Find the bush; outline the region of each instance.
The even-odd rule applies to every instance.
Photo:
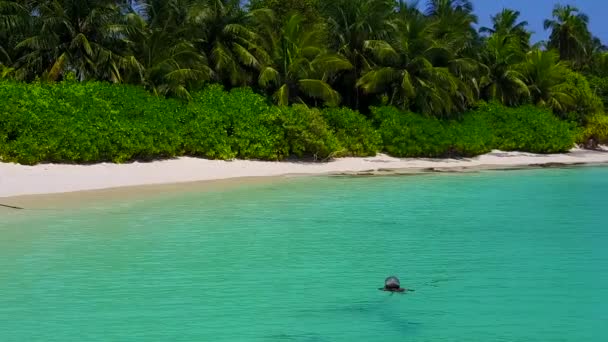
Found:
[[[226,92],[219,85],[212,85],[194,94],[190,103],[153,96],[139,87],[96,82],[78,83],[69,81],[53,84],[30,84],[2,81],[0,85],[0,152],[1,160],[29,164],[45,162],[80,163],[107,162],[124,162],[136,160],[148,160],[186,155],[217,159],[239,158],[244,159],[280,160],[292,155],[324,158],[341,149],[340,144],[318,110],[299,106],[280,108],[269,104],[265,98],[246,88]]]
[[[384,149],[388,154],[399,157],[438,157],[445,156],[451,149],[451,139],[448,132],[437,118],[424,116],[407,112],[402,112],[394,107],[386,106],[388,107],[372,107],[371,112],[383,141]]]
[[[224,159],[238,158],[249,159],[280,160],[290,152],[285,148],[283,134],[280,128],[273,124],[282,115],[277,108],[269,105],[265,98],[256,94],[249,88],[235,89],[230,92],[225,92],[220,85],[212,85],[193,95],[193,101],[188,105],[192,116],[184,125],[185,149],[187,154],[209,158]]]
[[[309,108],[304,105],[294,105],[290,107],[281,107],[281,115],[275,124],[282,128],[284,133],[285,142],[291,155],[301,157],[326,158],[331,156],[342,149],[338,141],[323,118],[319,110],[314,108]]]
[[[584,128],[582,133],[579,142],[583,144],[588,148],[596,148],[598,144],[608,144],[608,115],[604,114],[598,114],[592,116],[588,118],[586,127]]]
[[[550,111],[531,106],[509,108],[495,104],[482,104],[475,110],[464,114],[461,119],[448,121],[398,110],[393,107],[373,107],[371,121],[355,111],[344,108],[315,109],[300,105],[285,107],[273,106],[263,97],[246,88],[224,91],[221,86],[212,85],[192,94],[192,101],[186,102],[153,96],[139,87],[95,82],[80,83],[69,81],[53,84],[28,84],[5,80],[0,83],[0,152],[1,160],[28,164],[47,162],[77,163],[120,162],[166,158],[186,155],[217,159],[248,159],[281,160],[291,156],[323,159],[334,156],[368,156],[381,150],[397,157],[475,156],[494,149],[528,151],[542,153],[563,152],[571,148],[577,138],[593,137],[602,143],[606,141],[606,116],[592,116],[584,132],[578,136],[574,126],[555,117]]]
[[[470,112],[463,116],[461,120],[450,122],[448,127],[452,143],[450,154],[452,156],[457,156],[470,157],[490,152],[496,144],[496,137],[490,126],[489,121],[484,113],[478,112]]]
[[[588,78],[591,90],[601,99],[605,108],[608,108],[608,77],[604,77],[590,76]]]
[[[575,125],[560,120],[548,110],[532,106],[512,108],[497,104],[481,104],[476,110],[466,113],[457,121],[439,121],[438,119],[400,111],[392,107],[372,108],[374,119],[382,136],[385,151],[394,156],[407,157],[420,157],[473,156],[489,152],[493,149],[509,151],[523,151],[539,153],[547,153],[564,152],[573,147],[576,140]]]
[[[474,113],[488,121],[489,128],[494,135],[493,148],[508,151],[522,151],[538,153],[549,153],[566,152],[574,146],[576,139],[575,125],[561,120],[554,116],[550,110],[528,105],[515,108],[511,108],[496,104],[482,104]]]
[[[94,82],[80,84],[67,82],[54,85],[2,82],[0,86],[0,96],[5,100],[0,103],[0,128],[6,137],[0,151],[4,160],[28,164],[34,164],[40,162],[65,162],[88,163],[105,161],[122,162],[135,159],[144,160],[171,157],[180,153],[180,138],[177,124],[184,107],[178,102],[153,97],[137,87],[123,86],[118,87],[108,84]],[[117,95],[109,100],[103,96],[113,92]]]
[[[373,156],[381,149],[382,143],[382,139],[380,135],[374,128],[369,120],[361,114],[348,108],[327,108],[322,111],[323,116],[334,133],[336,137],[340,142],[344,148],[342,156]]]
[[[572,95],[573,97],[573,106],[569,109],[569,113],[565,116],[569,119],[580,123],[584,123],[587,116],[592,115],[596,113],[603,112],[604,105],[601,99],[590,85],[586,77],[579,73],[570,70],[564,75],[565,79],[562,91]]]
[[[281,160],[289,156],[326,158],[333,152],[340,149],[338,142],[317,109],[310,109],[301,105],[295,105],[291,107],[276,107],[268,103],[264,97],[256,94],[249,88],[239,88],[226,92],[218,85],[212,85],[194,95],[189,107],[195,118],[185,125],[187,153],[208,158],[227,159],[233,158],[271,160]]]

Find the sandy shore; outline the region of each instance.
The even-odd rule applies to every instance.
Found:
[[[50,194],[124,187],[205,181],[249,177],[265,177],[293,175],[354,174],[365,175],[446,171],[466,171],[484,169],[505,169],[509,168],[608,163],[608,151],[593,151],[574,149],[568,153],[562,154],[542,155],[517,152],[507,152],[495,151],[472,159],[406,159],[394,158],[384,155],[366,158],[342,158],[325,163],[247,161],[219,161],[184,157],[176,159],[146,163],[78,165],[46,164],[27,166],[8,163],[0,163],[0,198],[27,195]]]

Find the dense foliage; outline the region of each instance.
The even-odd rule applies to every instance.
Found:
[[[585,127],[582,135],[580,141],[583,145],[589,148],[596,148],[598,144],[608,144],[608,115],[598,115],[600,114],[589,117],[588,120],[588,125]]]
[[[403,112],[395,107],[373,107],[373,121],[348,108],[313,108],[302,105],[277,107],[250,89],[240,88],[226,91],[217,85],[207,87],[192,94],[192,100],[188,102],[157,97],[138,87],[113,85],[106,83],[65,81],[52,85],[41,83],[29,84],[0,80],[0,136],[0,154],[3,160],[29,164],[44,162],[89,163],[103,161],[121,162],[181,156],[197,156],[215,159],[241,158],[246,159],[280,160],[294,156],[322,159],[334,156],[367,156],[383,151],[395,156],[418,157],[473,156],[493,149],[530,151],[543,153],[565,151],[572,147],[576,138],[576,130],[547,110],[531,106],[509,108],[499,104],[485,104],[455,120],[442,120],[435,117]],[[602,139],[606,139],[605,120],[600,123],[605,131],[587,133]]]
[[[558,4],[543,25],[550,32],[549,41],[532,44],[530,31],[518,12],[506,8],[492,17],[492,26],[475,29],[478,20],[470,0],[427,0],[424,4],[402,0],[39,0],[0,0],[0,157],[31,164],[41,161],[91,162],[140,160],[186,155],[214,158],[250,158],[278,160],[294,156],[322,159],[333,156],[371,155],[381,150],[399,156],[470,156],[496,148],[543,152],[564,151],[576,140],[603,139],[605,121],[604,108],[608,100],[608,55],[605,45],[588,30],[589,17],[572,6]]]
[[[99,80],[142,85],[154,93],[187,99],[206,82],[216,82],[228,87],[249,86],[272,97],[279,104],[302,102],[314,106],[322,104],[343,105],[366,112],[369,106],[385,102],[404,110],[444,117],[452,117],[469,109],[479,100],[496,101],[509,105],[532,103],[561,111],[570,110],[577,95],[565,85],[564,72],[603,75],[608,73],[604,46],[588,29],[589,18],[575,7],[557,5],[544,24],[550,35],[546,50],[532,44],[526,22],[519,20],[520,12],[506,9],[492,17],[493,26],[474,30],[477,19],[470,0],[427,0],[426,5],[400,0],[312,0],[299,1],[253,0],[247,2],[236,0],[0,0],[0,63],[18,80],[60,80],[73,71],[79,81]],[[576,107],[582,115],[593,114],[594,108]]]
[[[338,141],[319,110],[298,106],[278,108],[267,103],[265,98],[247,89],[235,89],[227,93],[218,86],[212,86],[193,94],[193,100],[188,103],[176,100],[154,97],[138,87],[118,86],[95,82],[78,83],[63,82],[53,86],[42,84],[31,85],[12,82],[1,82],[0,95],[5,100],[0,103],[0,155],[6,160],[29,164],[45,161],[78,162],[148,160],[157,158],[187,155],[221,159],[246,158],[277,160],[293,155],[323,158],[341,149]],[[340,130],[340,134],[347,141],[357,139]]]
[[[372,109],[384,142],[384,149],[390,154],[403,157],[441,157],[474,156],[496,149],[507,151],[527,151],[541,153],[551,153],[568,151],[576,140],[576,130],[574,126],[558,119],[550,111],[532,106],[527,106],[516,108],[508,108],[498,104],[482,104],[476,109],[467,113],[459,120],[444,121],[411,113],[402,113],[394,107],[382,107]]]

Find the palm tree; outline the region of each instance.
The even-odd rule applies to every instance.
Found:
[[[318,23],[322,21],[320,9],[324,0],[249,0],[247,1],[242,1],[243,3],[248,2],[248,10],[258,10],[263,9],[272,11],[276,17],[277,20],[282,23],[287,21],[291,14],[297,14],[301,15],[306,23]]]
[[[608,77],[608,52],[599,52],[593,54],[587,70],[587,72],[597,77]]]
[[[213,72],[208,66],[205,56],[198,52],[194,44],[187,38],[191,31],[189,26],[184,24],[189,15],[189,9],[192,4],[189,0],[177,0],[163,1],[155,0],[138,4],[143,12],[143,17],[133,11],[126,16],[131,28],[129,32],[130,49],[134,52],[140,68],[130,71],[128,80],[132,83],[142,84],[156,95],[173,96],[186,99],[191,98],[188,89],[212,78]]]
[[[15,46],[28,35],[31,31],[32,18],[31,13],[31,5],[29,1],[4,0],[0,0],[0,63],[10,66],[13,66],[18,57],[18,53]]]
[[[231,86],[241,86],[251,84],[257,71],[269,60],[269,55],[263,48],[261,43],[262,37],[255,32],[254,25],[257,17],[269,14],[263,9],[246,12],[241,8],[239,0],[204,0],[194,6],[191,12],[189,21],[195,29],[193,39],[200,51],[206,55],[216,76],[217,80]]]
[[[482,92],[486,99],[497,100],[506,105],[517,105],[529,98],[530,92],[525,82],[524,76],[517,68],[518,64],[522,62],[525,58],[524,50],[521,45],[521,39],[512,39],[514,35],[508,34],[504,35],[499,33],[493,33],[487,40],[483,49],[480,55],[482,63],[487,67],[488,73],[488,78],[484,82],[484,86]]]
[[[520,47],[526,50],[529,46],[529,42],[531,33],[525,29],[528,25],[528,21],[518,21],[521,12],[505,8],[496,15],[491,17],[493,25],[492,28],[486,27],[480,27],[480,33],[487,33],[491,35],[499,35],[504,37],[509,36],[514,36],[518,38]]]
[[[473,6],[471,0],[429,0],[427,4],[426,15],[440,19],[450,19],[451,16],[453,20],[459,20],[470,23],[474,23],[478,20],[473,14]]]
[[[347,98],[347,103],[358,109],[361,94],[355,84],[362,72],[370,68],[371,64],[368,59],[369,55],[365,50],[365,42],[369,40],[383,40],[388,38],[394,31],[392,16],[396,2],[392,0],[339,0],[326,3],[323,12],[327,18],[331,49],[346,57],[353,66],[352,70],[345,72],[337,83]]]
[[[605,57],[608,50],[608,47],[603,44],[600,39],[596,37],[592,37],[587,43],[585,49],[585,54],[582,61],[581,65],[580,70],[587,74],[600,75],[607,75],[608,73]]]
[[[399,35],[390,41],[369,41],[365,44],[373,54],[378,65],[360,78],[357,85],[369,93],[385,93],[389,95],[391,104],[398,105],[406,109],[412,109],[427,114],[442,116],[447,116],[464,109],[475,100],[475,92],[465,79],[457,76],[457,71],[472,71],[466,67],[470,61],[456,57],[450,42],[444,43],[445,39],[435,37],[437,22],[424,16],[420,12],[410,11],[405,13],[397,22]]]
[[[481,40],[477,32],[472,26],[477,22],[477,17],[473,12],[473,6],[471,0],[428,0],[425,14],[433,21],[432,32],[434,38],[441,48],[437,50],[444,53],[435,56],[433,64],[437,66],[446,66],[450,72],[458,78],[459,90],[459,99],[456,103],[459,111],[465,109],[468,103],[472,102],[474,97],[479,95],[480,89],[479,83],[485,72],[484,67],[475,59],[481,46]]]
[[[435,30],[434,34],[437,39],[452,43],[452,48],[458,53],[465,51],[469,53],[475,49],[475,44],[478,36],[476,30],[471,26],[477,22],[477,18],[473,13],[473,6],[471,0],[429,0],[427,6],[425,14],[436,22]]]
[[[534,50],[527,53],[526,59],[522,64],[520,68],[530,92],[531,99],[536,105],[550,108],[557,112],[565,113],[576,104],[574,102],[575,97],[566,90],[564,75],[568,74],[568,69],[563,61],[559,61],[559,57],[554,51],[548,51]]]
[[[349,61],[339,54],[328,52],[321,40],[322,35],[318,26],[308,27],[304,25],[302,16],[298,14],[290,16],[280,32],[269,40],[274,47],[268,50],[274,52],[272,63],[263,67],[260,73],[258,81],[263,88],[277,89],[272,96],[279,105],[287,105],[292,102],[304,102],[303,96],[321,100],[328,105],[337,105],[341,98],[338,92],[333,89],[329,83],[339,72],[351,69],[352,66]]]
[[[95,79],[100,79],[118,82],[122,80],[121,70],[131,67],[136,67],[134,59],[128,53],[124,40],[126,33],[126,28],[122,20],[122,14],[116,1],[72,0],[31,0],[30,13],[37,13],[32,16],[33,26],[33,32],[16,45],[16,49],[22,49],[24,53],[16,64],[19,72],[34,75],[43,75],[43,79],[56,80],[66,71],[73,71],[80,80]]]
[[[552,14],[554,19],[548,19],[544,21],[544,30],[551,29],[551,33],[548,44],[548,48],[553,48],[558,50],[561,59],[572,61],[577,65],[586,53],[586,46],[591,38],[588,28],[589,19],[587,15],[580,12],[578,8],[568,5],[564,6],[557,4],[554,8]]]

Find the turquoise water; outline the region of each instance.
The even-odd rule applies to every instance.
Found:
[[[474,341],[608,341],[608,168],[578,168],[376,178],[308,178],[237,187],[223,192],[190,193],[152,200],[99,205],[81,210],[0,212],[0,341]],[[402,284],[417,291],[403,295],[378,291],[386,275],[399,275]]]

